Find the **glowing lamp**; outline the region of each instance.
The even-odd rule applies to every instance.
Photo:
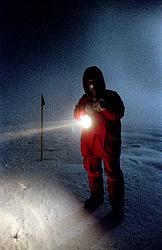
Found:
[[[80,123],[83,128],[89,128],[91,126],[92,122],[91,118],[89,117],[91,116],[85,115],[81,115],[80,118]]]

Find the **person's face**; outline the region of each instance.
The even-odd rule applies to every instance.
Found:
[[[100,92],[100,87],[99,83],[97,83],[94,79],[90,79],[87,81],[87,85],[89,89],[90,94],[94,97],[98,97],[97,96]]]
[[[94,81],[95,80],[91,79],[87,81],[87,84],[90,91],[94,89],[95,86]]]

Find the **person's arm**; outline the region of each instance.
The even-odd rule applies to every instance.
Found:
[[[86,95],[83,95],[76,106],[75,105],[74,112],[74,117],[76,120],[80,120],[80,117],[85,114],[85,108],[87,101]]]
[[[100,113],[108,119],[112,121],[116,121],[121,119],[124,115],[124,109],[125,111],[124,105],[119,95],[115,92],[113,92],[113,96],[111,96],[110,100],[108,97],[104,99],[105,103],[106,104],[102,105],[102,101],[100,105],[99,103],[97,108],[96,106],[96,111],[100,112]]]

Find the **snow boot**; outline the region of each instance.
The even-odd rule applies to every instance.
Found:
[[[112,205],[112,212],[111,213],[113,218],[118,221],[122,221],[122,220],[124,216],[124,210],[123,206]]]
[[[97,199],[91,196],[90,198],[85,201],[84,206],[85,209],[93,210],[93,211],[99,207],[99,206],[103,204],[104,200],[105,199],[101,198]]]

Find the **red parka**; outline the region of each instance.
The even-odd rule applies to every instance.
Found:
[[[100,112],[94,111],[91,115],[92,121],[92,126],[88,129],[83,129],[81,136],[81,150],[83,157],[97,157],[104,158],[108,156],[112,156],[119,157],[121,150],[121,124],[120,120],[124,115],[124,111],[125,109],[122,101],[119,95],[114,91],[106,89],[104,80],[101,72],[97,73],[98,81],[100,84],[99,92],[100,90],[100,98],[105,104],[105,109]],[[81,98],[78,103],[75,107],[74,113],[74,117],[78,120],[80,119],[80,115],[86,113],[86,105],[92,103],[92,98],[90,97],[86,83],[87,79],[91,79],[91,75],[85,72],[83,79],[83,86],[86,93]],[[93,79],[94,77],[95,66],[93,73],[91,68]]]

